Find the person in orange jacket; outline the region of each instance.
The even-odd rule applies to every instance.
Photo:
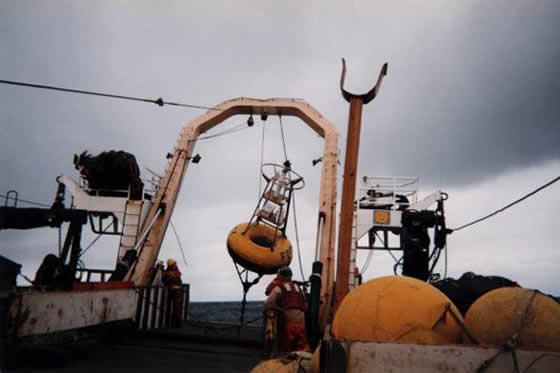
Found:
[[[283,267],[278,270],[277,276],[267,288],[268,296],[265,302],[265,311],[276,310],[281,312],[284,321],[278,336],[278,353],[284,353],[294,351],[310,351],[305,328],[305,312],[307,307],[304,293],[298,285],[291,280],[292,276],[292,270],[288,267]]]
[[[277,275],[271,282],[267,287],[265,290],[265,295],[268,296],[269,296],[271,292],[276,286],[280,286],[288,280],[277,272]]]
[[[182,286],[181,274],[174,259],[168,259],[166,269],[163,273],[162,279],[168,290],[172,305],[171,326],[173,328],[180,328],[182,325],[182,315],[183,295],[184,297]]]

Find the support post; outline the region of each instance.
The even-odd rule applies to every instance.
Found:
[[[357,169],[358,163],[361,126],[362,106],[368,103],[375,98],[380,87],[382,79],[387,73],[387,62],[383,65],[376,84],[368,93],[360,95],[352,94],[343,89],[346,70],[345,60],[342,58],[343,66],[340,85],[343,97],[350,103],[350,108],[346,147],[345,165],[343,179],[343,186],[341,206],[341,216],[339,228],[336,281],[335,292],[334,313],[336,311],[342,300],[349,290],[350,262],[353,218],[354,214],[354,205],[356,186]]]

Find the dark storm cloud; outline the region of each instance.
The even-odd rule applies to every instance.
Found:
[[[343,134],[338,145],[344,153],[348,108],[338,89],[342,57],[348,58],[348,90],[364,93],[374,83],[382,63],[389,62],[389,71],[378,97],[364,108],[359,175],[417,175],[425,185],[464,190],[474,184],[559,157],[559,68],[558,25],[560,5],[556,0],[527,6],[524,1],[480,2],[408,2],[397,5],[375,2],[284,2],[273,5],[250,1],[193,3],[140,1],[133,4],[118,2],[85,3],[54,1],[46,5],[30,1],[0,3],[0,79],[18,80],[166,100],[212,106],[233,97],[302,97],[317,109]],[[167,164],[165,154],[174,147],[182,127],[204,112],[5,86],[0,86],[0,194],[16,188],[22,198],[51,204],[56,188],[55,177],[61,173],[76,178],[71,155],[86,149],[95,154],[107,149],[124,149],[135,154],[140,165],[162,174]],[[202,162],[189,168],[174,215],[175,225],[193,262],[185,276],[197,271],[223,273],[232,269],[223,244],[229,228],[249,218],[257,201],[261,130],[259,122],[254,127],[227,137],[198,142],[194,151],[202,154]],[[289,157],[308,183],[297,195],[302,242],[313,249],[315,234],[321,164],[313,168],[310,161],[322,155],[322,141],[300,121],[284,118]],[[56,248],[56,231],[36,233],[0,231],[0,254],[33,264],[24,273],[31,274],[39,261],[27,247],[36,247],[38,257]],[[264,161],[283,162],[278,118],[268,118]],[[89,265],[108,268],[114,265],[115,244],[101,240],[101,249],[92,249],[86,256]],[[173,235],[167,235],[162,254],[179,256]],[[234,117],[216,131],[244,122],[247,117]],[[207,261],[209,247],[220,251],[220,260]],[[515,245],[503,234],[502,252]],[[217,298],[214,287],[207,292]],[[475,216],[487,211],[472,211]]]
[[[399,102],[399,111],[388,118],[385,105],[373,103],[370,116],[374,122],[364,145],[389,156],[392,161],[378,166],[384,170],[399,169],[401,174],[418,174],[429,183],[453,185],[477,183],[488,177],[509,171],[534,165],[560,157],[560,106],[558,102],[560,95],[560,47],[557,42],[558,32],[556,25],[560,12],[559,4],[549,7],[528,5],[495,7],[480,5],[466,13],[456,16],[453,33],[442,36],[419,34],[417,47],[410,52],[413,62],[409,67],[398,60],[392,67],[380,95],[389,95],[384,102],[395,100]],[[451,31],[441,24],[444,34]],[[393,83],[398,87],[398,93],[393,90]]]

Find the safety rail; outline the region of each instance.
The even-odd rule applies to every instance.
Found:
[[[154,196],[157,192],[160,184],[163,177],[155,172],[148,168],[144,168],[144,170],[148,172],[151,176],[151,178],[141,178],[141,179],[145,186],[145,188],[144,192],[152,196]],[[146,187],[147,185],[152,186],[150,187]]]
[[[358,195],[365,196],[360,201],[361,208],[376,208],[389,205],[394,206],[398,204],[403,206],[407,206],[414,203],[418,200],[417,194],[419,181],[418,177],[392,176],[374,176],[376,177],[363,176]]]
[[[112,189],[100,188],[96,189],[90,188],[85,179],[81,177],[78,184],[80,188],[91,196],[100,197],[117,197],[129,199],[131,198],[131,188],[125,189]],[[145,183],[142,188],[141,195],[143,200],[151,200],[155,191],[157,190],[157,186],[152,189],[146,188]],[[148,179],[141,178],[144,183]],[[153,185],[153,181],[148,181],[149,183]]]
[[[82,273],[82,277],[84,273],[85,275],[85,281],[88,282],[92,282],[92,276],[96,276],[97,275],[99,276],[98,281],[102,282],[106,282],[108,279],[106,278],[107,274],[109,276],[114,272],[113,270],[103,269],[91,269],[85,268],[83,269],[79,269],[78,271]]]
[[[17,207],[18,197],[18,192],[15,190],[9,190],[6,194],[5,198],[5,202],[4,206],[6,207],[10,207],[9,205],[9,201],[10,199],[13,200],[13,206],[11,207]],[[12,196],[13,194],[13,198]]]
[[[144,286],[135,288],[138,294],[138,301],[135,320],[136,326],[139,330],[143,330],[169,327],[171,323],[171,317],[173,310],[173,305],[167,288],[160,286]],[[182,316],[182,321],[189,320],[190,290],[190,284],[182,284],[183,293]]]

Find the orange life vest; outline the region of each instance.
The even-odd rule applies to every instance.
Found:
[[[267,287],[264,294],[268,296],[276,286],[281,286],[281,285],[290,280],[285,279],[281,277],[277,277],[273,279],[273,280]]]
[[[163,273],[162,280],[167,287],[172,290],[181,289],[182,283],[181,277],[181,273],[177,267],[176,265],[170,265]]]
[[[290,281],[286,281],[286,282],[279,286],[281,290],[281,295],[280,302],[279,306],[284,310],[293,309],[298,309],[305,312],[306,306],[305,296],[303,292],[300,287],[296,284]]]

